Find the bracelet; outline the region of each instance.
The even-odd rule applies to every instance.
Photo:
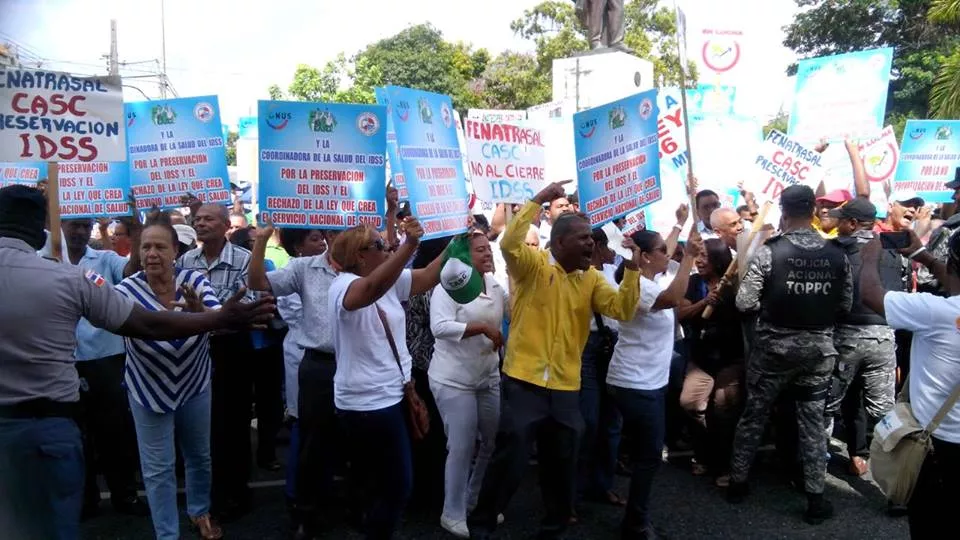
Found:
[[[916,256],[926,251],[926,247],[925,246],[921,246],[921,247],[907,257],[910,260],[914,260]]]
[[[682,231],[684,225],[676,224],[672,227],[674,228]]]

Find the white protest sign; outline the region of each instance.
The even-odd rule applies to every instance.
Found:
[[[899,159],[899,146],[892,126],[886,126],[878,137],[859,142],[859,150],[870,189],[870,200],[878,210],[878,212],[885,212],[888,205],[888,196]]]
[[[125,137],[123,100],[119,77],[76,77],[69,74],[35,69],[0,68],[0,161],[53,161],[110,162],[125,161],[127,149]]]
[[[772,130],[757,151],[745,180],[745,189],[753,193],[758,202],[772,201],[778,204],[780,195],[785,188],[794,185],[806,185],[815,189],[823,178],[826,172],[821,163],[822,155],[811,148],[804,146],[776,130]]]
[[[541,130],[534,127],[525,127],[511,124],[486,122],[468,119],[465,124],[465,135],[470,173],[475,194],[479,200],[493,203],[524,202],[533,198],[545,185],[545,149]]]
[[[524,110],[501,110],[479,109],[469,109],[467,113],[467,119],[487,122],[504,123],[513,123],[522,122],[527,119],[527,112]]]
[[[557,181],[577,178],[574,138],[573,117],[577,107],[571,102],[562,100],[542,104],[527,109],[528,117],[528,125],[536,127],[542,131],[545,148],[545,169],[546,177],[551,181]],[[576,188],[576,182],[572,182],[566,186],[569,192]]]

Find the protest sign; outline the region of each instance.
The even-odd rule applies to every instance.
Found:
[[[393,118],[391,112],[391,108],[385,88],[378,87],[374,89],[376,98],[378,104],[386,106],[386,150],[388,161],[389,178],[391,179],[392,186],[398,190],[398,197],[399,201],[407,201],[409,196],[403,169],[402,165],[397,152],[397,144]]]
[[[658,115],[657,128],[661,173],[665,168],[669,171],[683,171],[683,176],[686,176],[688,165],[688,147],[685,129],[686,116],[683,110],[680,89],[675,87],[659,88],[657,95]]]
[[[261,174],[258,201],[261,214],[270,217],[277,227],[318,228],[340,230],[367,223],[381,230],[385,226],[386,200],[385,159],[386,145],[386,108],[380,105],[331,104],[302,102],[260,101],[258,105],[260,138],[259,169]]]
[[[130,189],[127,162],[58,162],[58,196],[61,219],[94,218],[132,215],[128,200]],[[0,163],[0,187],[14,184],[35,185],[40,181],[47,181],[48,163],[40,161],[22,162]]]
[[[873,136],[882,128],[886,107],[893,48],[882,48],[798,61],[795,94],[790,114],[788,134],[797,140],[809,143],[825,138],[829,141],[841,141],[847,139],[858,139]]]
[[[751,170],[744,183],[744,189],[753,193],[758,202],[774,201],[778,203],[782,191],[787,187],[794,185],[807,185],[815,190],[826,172],[821,165],[822,156],[811,148],[806,147],[776,130],[772,130],[756,152]]]
[[[960,120],[908,120],[905,126],[901,149],[893,183],[893,192],[913,190],[927,202],[940,203],[951,202],[953,190],[944,189],[944,184],[954,179],[957,167],[960,166]]]
[[[549,182],[576,178],[576,169],[574,141],[573,116],[576,108],[573,102],[568,100],[561,100],[546,103],[532,107],[527,110],[527,125],[534,126],[541,130],[545,147],[545,175]],[[567,189],[572,192],[575,186],[568,185]]]
[[[424,230],[424,239],[436,238],[465,232],[467,228],[469,195],[467,191],[462,159],[452,107],[449,96],[389,85],[386,89],[397,139],[397,153],[403,168],[412,212],[419,220]]]
[[[711,115],[732,116],[737,114],[737,87],[721,86],[700,84],[695,88],[687,89],[686,92],[690,116]]]
[[[205,203],[229,204],[231,199],[225,152],[225,142],[222,137],[217,97],[211,96],[127,103],[126,108],[129,149],[130,182],[140,210],[156,206],[163,209],[182,207],[181,196],[191,193]]]
[[[862,141],[858,144],[860,156],[870,188],[870,200],[878,210],[878,214],[885,214],[888,203],[888,195],[891,189],[891,185],[899,160],[899,148],[893,127],[887,125],[878,137]]]
[[[533,127],[523,127],[506,123],[494,123],[467,119],[465,126],[465,135],[469,157],[469,164],[474,191],[478,199],[491,203],[514,202],[521,203],[531,199],[545,186],[545,152],[541,130]]]
[[[695,172],[698,182],[699,189],[710,189],[720,194],[735,186],[749,174],[757,145],[763,141],[762,127],[756,119],[737,115],[696,115],[689,118],[692,145],[697,149],[697,168]]]
[[[0,161],[124,161],[126,157],[122,94],[119,77],[76,77],[69,74],[35,69],[23,69],[0,66]]]
[[[661,198],[657,125],[656,90],[651,90],[605,105],[574,114],[578,190],[581,209],[586,211],[593,227],[626,215]]]
[[[485,122],[512,124],[521,123],[527,119],[527,114],[525,110],[500,110],[478,109],[469,109],[467,113],[467,119]]]
[[[464,134],[464,126],[458,111],[453,110],[458,145],[461,155],[462,166],[466,183],[469,185],[473,179],[469,168],[468,153],[467,145]],[[472,189],[468,189],[467,192],[472,193]]]

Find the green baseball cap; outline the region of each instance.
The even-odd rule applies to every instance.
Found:
[[[440,275],[440,284],[453,300],[461,304],[466,304],[477,298],[483,290],[483,275],[473,267],[470,252],[470,241],[468,235],[459,235],[449,243],[444,255],[444,260]]]

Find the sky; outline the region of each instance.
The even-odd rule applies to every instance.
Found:
[[[157,84],[141,77],[158,69],[165,45],[167,76],[179,96],[219,95],[223,122],[234,126],[239,116],[255,114],[257,99],[267,99],[266,88],[275,83],[286,88],[298,63],[320,67],[341,52],[352,55],[371,43],[422,22],[431,22],[451,41],[464,41],[489,50],[494,55],[504,50],[532,51],[535,45],[514,35],[508,25],[540,0],[354,0],[345,2],[326,0],[23,0],[0,0],[0,42],[12,42],[20,47],[22,60],[33,68],[39,60],[45,68],[84,74],[105,74],[110,46],[110,19],[117,19],[119,61],[131,63],[121,69],[128,102],[160,97]],[[732,21],[745,31],[744,47],[752,59],[750,74],[737,85],[751,88],[758,116],[768,117],[776,114],[792,94],[792,83],[783,72],[797,57],[783,46],[782,26],[789,23],[797,9],[794,0],[680,0],[692,29],[706,21],[739,16],[745,20]]]

